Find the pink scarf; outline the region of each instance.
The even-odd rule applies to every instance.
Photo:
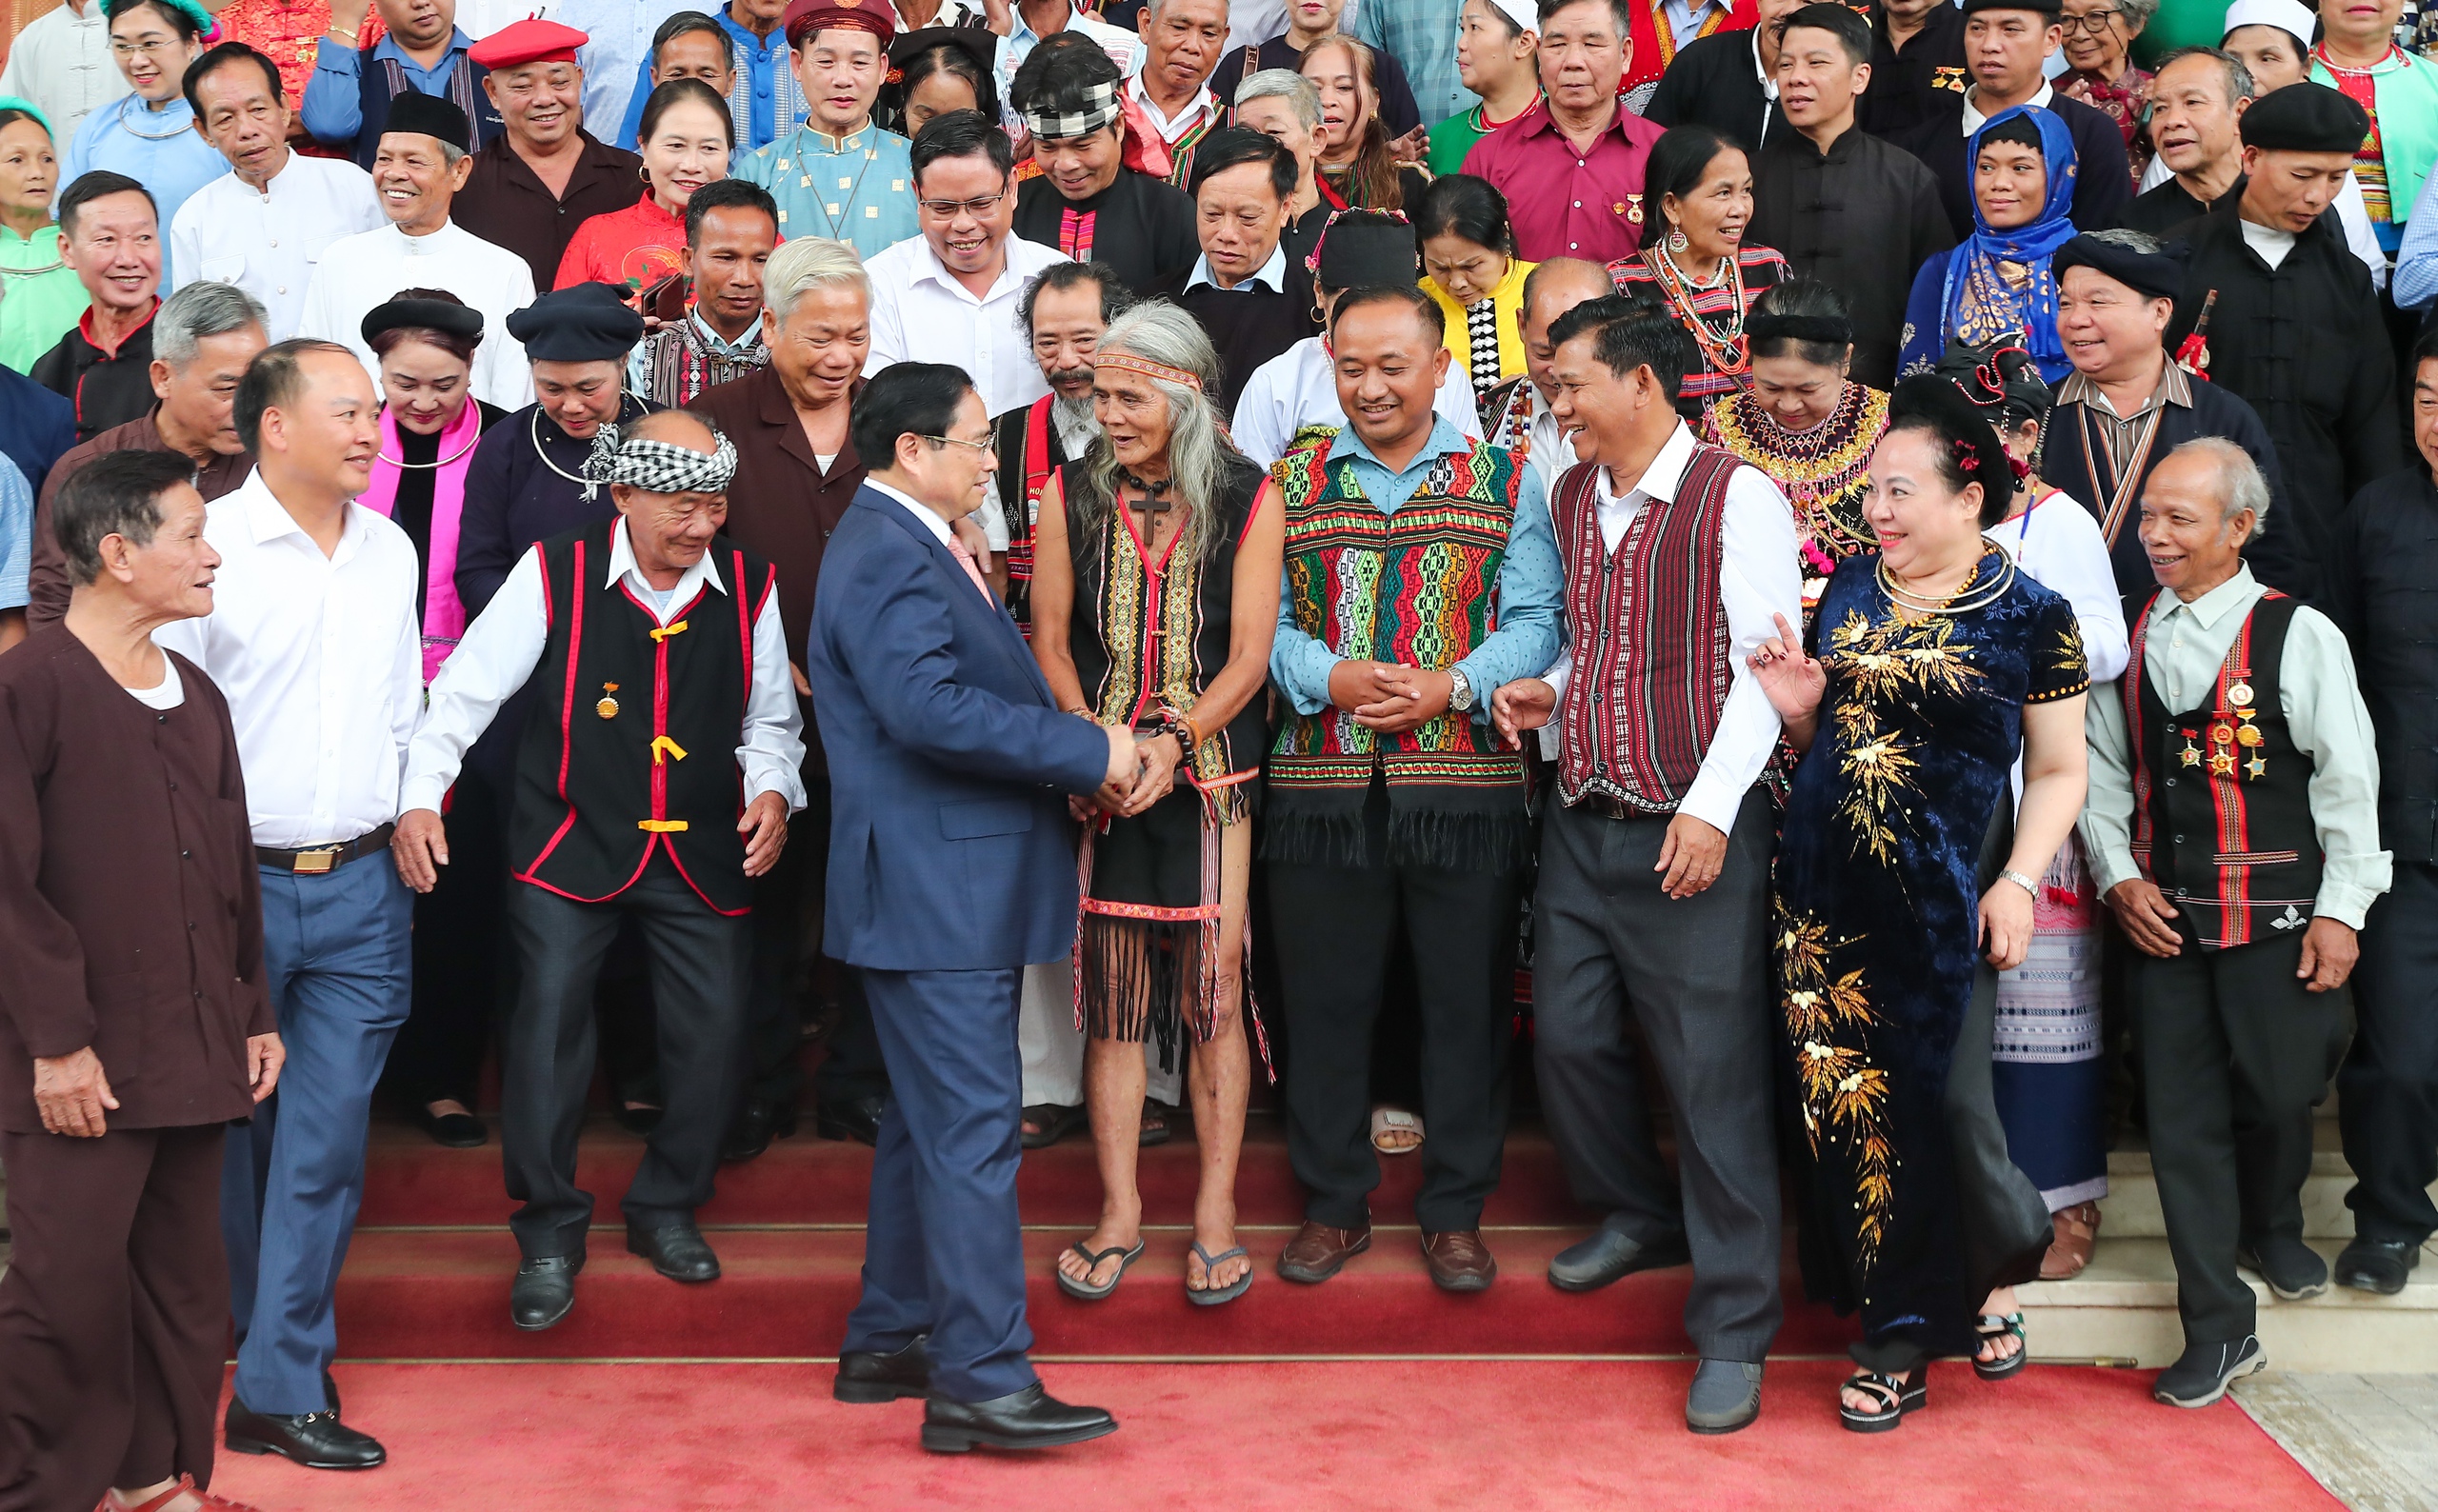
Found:
[[[440,434],[436,455],[443,460],[435,474],[430,522],[422,643],[425,679],[428,684],[462,638],[468,617],[453,582],[467,474],[481,424],[480,406],[470,396],[458,417]],[[372,469],[369,487],[356,502],[386,517],[392,516],[403,469],[388,459],[404,455],[396,417],[385,407],[381,415],[382,451]]]

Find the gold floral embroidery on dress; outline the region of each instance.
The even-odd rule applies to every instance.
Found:
[[[1824,1143],[1840,1145],[1850,1160],[1855,1184],[1856,1260],[1865,1275],[1872,1268],[1892,1215],[1895,1171],[1899,1164],[1888,1128],[1887,1074],[1870,1061],[1866,1038],[1875,1020],[1861,968],[1832,975],[1832,954],[1864,937],[1832,943],[1817,916],[1790,909],[1781,901],[1774,906],[1783,1021],[1795,1053],[1800,1106],[1807,1141],[1815,1163],[1821,1159]]]
[[[1827,668],[1837,696],[1833,714],[1840,732],[1840,772],[1848,781],[1837,811],[1854,834],[1855,844],[1884,865],[1895,861],[1895,818],[1905,816],[1904,798],[1917,791],[1914,746],[1882,706],[1900,701],[1909,708],[1924,695],[1965,696],[1985,680],[1983,670],[1973,664],[1974,647],[1954,641],[1954,623],[1942,615],[1910,625],[1892,612],[1876,622],[1859,611],[1851,611],[1828,634]]]

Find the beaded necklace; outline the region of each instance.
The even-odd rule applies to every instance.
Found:
[[[1743,336],[1748,304],[1739,261],[1731,254],[1720,259],[1720,272],[1709,283],[1696,283],[1677,265],[1663,240],[1645,253],[1666,298],[1676,308],[1681,322],[1694,337],[1712,371],[1739,375],[1749,368],[1749,352]],[[1694,307],[1695,294],[1724,288],[1729,294],[1729,308],[1716,325]]]

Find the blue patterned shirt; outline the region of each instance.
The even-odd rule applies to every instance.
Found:
[[[1428,127],[1468,110],[1479,103],[1479,97],[1462,85],[1456,60],[1461,0],[1375,0],[1361,6],[1352,31],[1358,39],[1393,56],[1405,72],[1423,125]]]

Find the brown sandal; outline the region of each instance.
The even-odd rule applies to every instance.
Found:
[[[2043,1281],[2060,1281],[2073,1278],[2087,1267],[2091,1259],[2102,1214],[2096,1202],[2085,1202],[2052,1214],[2053,1238],[2041,1264],[2039,1275]]]

